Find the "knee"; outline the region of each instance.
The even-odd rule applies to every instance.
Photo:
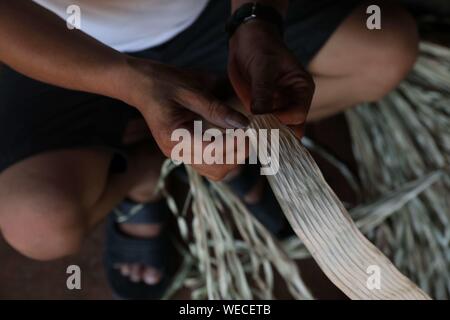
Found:
[[[366,84],[365,101],[375,101],[381,99],[392,90],[396,88],[401,81],[406,77],[415,64],[418,54],[419,37],[415,20],[406,10],[398,6],[391,4],[383,6],[382,30],[369,32],[380,32],[375,38],[368,54],[367,67],[365,74],[365,81],[361,82]]]
[[[85,229],[80,221],[83,214],[79,207],[69,202],[58,200],[48,205],[37,201],[25,200],[7,205],[2,205],[1,212],[1,230],[7,242],[14,248],[22,254],[30,258],[44,261],[56,259],[76,253],[80,247],[85,233]]]

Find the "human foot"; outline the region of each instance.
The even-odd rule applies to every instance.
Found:
[[[154,148],[152,149],[150,143],[146,142],[136,146],[130,153],[129,164],[129,168],[134,177],[134,182],[127,195],[127,199],[114,210],[116,213],[116,219],[118,213],[123,216],[116,223],[116,228],[120,234],[130,239],[146,241],[151,244],[163,239],[164,226],[161,221],[165,221],[167,217],[161,215],[163,214],[167,215],[167,209],[161,195],[155,194],[155,190],[159,177],[161,164],[164,160],[163,155]],[[163,277],[163,271],[159,268],[146,261],[139,261],[139,257],[135,257],[138,261],[126,261],[113,264],[114,268],[118,270],[122,276],[134,283],[144,283],[150,286],[158,284]],[[151,259],[161,260],[159,256]],[[156,251],[155,254],[165,254]],[[133,217],[133,212],[136,213]]]
[[[153,202],[148,202],[142,204],[126,199],[114,209],[113,213],[108,218],[107,230],[106,263],[106,268],[109,282],[116,295],[123,299],[157,299],[161,298],[170,282],[169,274],[171,267],[172,247],[164,225],[170,213],[166,203],[163,199]]]
[[[150,203],[163,200],[160,194],[155,194],[155,188],[159,178],[161,165],[164,158],[160,155],[150,152],[150,148],[144,145],[137,150],[136,154],[136,158],[133,164],[138,173],[138,177],[134,186],[129,191],[128,198],[137,203]],[[132,282],[143,282],[149,285],[153,285],[159,282],[162,277],[161,271],[153,267],[138,263],[130,263],[128,264],[118,264],[117,267],[121,272],[124,277],[128,277]],[[159,223],[140,223],[138,224],[125,222],[118,225],[121,232],[131,237],[141,239],[149,239],[156,238],[162,233],[163,225]]]
[[[161,271],[154,267],[140,263],[118,263],[115,267],[120,270],[122,276],[127,277],[134,283],[142,282],[148,285],[154,285],[160,282],[163,275]],[[161,233],[163,227],[162,224],[138,224],[122,223],[118,225],[121,232],[131,237],[141,239],[148,239],[157,238]]]

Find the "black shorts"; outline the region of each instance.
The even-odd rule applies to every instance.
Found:
[[[33,155],[51,150],[84,147],[98,147],[119,150],[123,147],[121,143],[124,130],[129,120],[137,115],[137,110],[115,99],[83,92],[68,90],[33,80],[6,67],[0,67],[0,172],[13,164]],[[178,66],[198,69],[225,75],[227,62],[227,37],[224,31],[224,24],[230,13],[230,0],[211,0],[207,7],[193,25],[165,44],[132,54],[138,56]],[[290,6],[287,18],[285,38],[288,45],[295,53],[300,61],[306,66],[341,23],[352,11],[359,1],[355,0],[293,0]]]

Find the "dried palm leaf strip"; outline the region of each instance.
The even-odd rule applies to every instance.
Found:
[[[267,177],[272,189],[293,229],[305,245],[328,278],[351,299],[392,299],[396,300],[411,299],[430,299],[427,295],[412,282],[398,271],[392,263],[360,232],[343,205],[326,182],[318,167],[308,152],[288,128],[284,126],[275,118],[269,115],[257,116],[252,119],[251,127],[255,129],[279,129],[279,160],[262,151],[258,156],[261,162],[278,161],[279,169],[278,173]],[[371,276],[367,269],[374,266],[378,268],[380,277],[380,289],[373,288],[367,283]],[[255,136],[250,140],[256,150]],[[268,140],[268,150],[270,150],[270,138]]]

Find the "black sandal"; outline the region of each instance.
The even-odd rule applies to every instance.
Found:
[[[249,210],[271,233],[279,238],[283,238],[291,233],[289,225],[277,200],[271,189],[268,181],[264,181],[264,188],[260,200],[253,204],[245,204]],[[226,182],[232,190],[242,199],[258,183],[261,178],[260,171],[261,167],[257,164],[244,164],[240,173],[240,174]]]
[[[118,223],[134,223],[138,224],[163,223],[168,219],[170,212],[164,199],[154,203],[139,204],[129,200],[125,200],[108,216],[107,227],[107,238],[105,260],[105,266],[109,283],[116,297],[120,299],[160,299],[164,294],[171,281],[169,266],[171,266],[172,251],[173,247],[167,234],[162,227],[161,234],[153,238],[143,239],[133,237],[122,232],[118,227]],[[142,282],[133,282],[127,277],[122,275],[116,265],[125,263],[137,263],[150,266],[160,271],[162,275],[161,281],[154,285],[149,285]]]

